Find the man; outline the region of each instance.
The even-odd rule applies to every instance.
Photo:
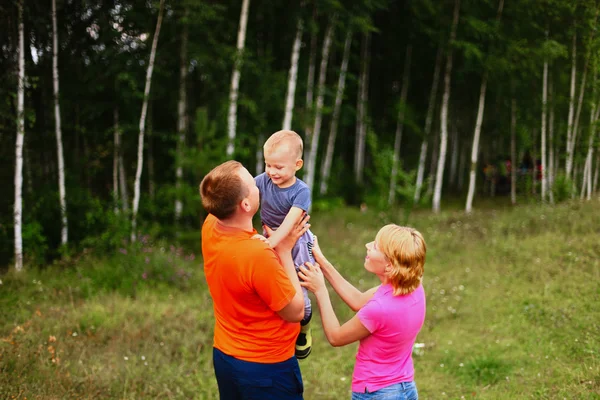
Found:
[[[264,242],[255,238],[257,233],[252,224],[252,219],[259,207],[259,191],[251,174],[238,161],[228,161],[214,168],[201,182],[200,191],[204,208],[209,214],[202,227],[202,248],[205,274],[213,302],[215,318],[213,361],[221,399],[234,400],[260,399],[295,400],[302,399],[303,385],[298,362],[294,355],[296,338],[300,329],[299,321],[304,317],[304,302],[302,292],[291,256],[291,250],[295,242],[309,227],[307,215],[296,226],[290,235],[273,250]]]

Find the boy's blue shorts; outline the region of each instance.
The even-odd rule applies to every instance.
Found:
[[[224,353],[213,347],[213,362],[221,400],[303,400],[303,385],[301,373],[297,359],[293,357],[283,362],[271,364],[254,363],[237,359]]]

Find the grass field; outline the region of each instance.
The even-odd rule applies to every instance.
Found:
[[[439,215],[418,211],[412,214],[408,223],[423,232],[428,245],[424,284],[427,295],[427,318],[417,341],[423,345],[415,355],[416,379],[421,399],[600,399],[600,202],[573,202],[555,206],[525,205],[514,208],[496,202],[468,216],[461,212],[447,211]],[[145,243],[133,249],[122,249],[114,255],[88,254],[39,270],[0,276],[0,399],[218,399],[211,358],[213,313],[202,271],[200,255],[161,243]],[[386,222],[403,222],[403,211],[385,212],[341,209],[331,213],[314,213],[311,222],[326,255],[351,282],[366,290],[378,282],[363,269],[365,245]],[[301,363],[307,399],[348,399],[356,345],[333,349],[327,343],[316,318],[313,354]],[[333,295],[338,316],[344,321],[352,316],[350,311]]]

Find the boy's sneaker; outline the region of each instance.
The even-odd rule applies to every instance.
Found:
[[[301,325],[301,330],[296,340],[295,349],[295,354],[297,359],[303,359],[307,358],[310,354],[312,349],[312,335],[311,331],[310,322],[305,325]]]

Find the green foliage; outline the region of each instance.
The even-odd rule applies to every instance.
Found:
[[[43,233],[43,229],[40,223],[33,221],[33,222],[22,224],[22,232],[23,248],[26,249],[25,256],[25,260],[27,264],[38,265],[43,265],[46,261],[48,249],[47,240]]]
[[[563,202],[572,198],[573,188],[573,184],[572,180],[568,178],[565,174],[557,174],[554,181],[552,186],[552,190],[555,202]]]

